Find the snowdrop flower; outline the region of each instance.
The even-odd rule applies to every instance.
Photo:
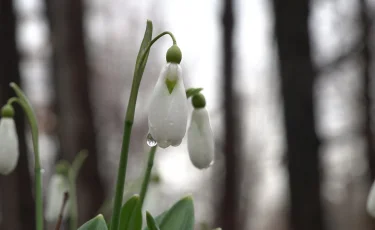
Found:
[[[188,131],[188,150],[190,159],[193,164],[196,168],[201,169],[208,168],[213,163],[214,159],[214,139],[210,123],[208,112],[205,106],[205,100],[203,94],[199,94],[192,97],[192,102],[194,109],[192,113],[190,125]]]
[[[157,143],[162,148],[166,148],[171,145],[176,146],[180,145],[184,136],[185,136],[188,116],[188,107],[184,84],[183,81],[181,68],[179,64],[182,58],[180,49],[174,44],[167,52],[166,58],[167,62],[166,66],[162,69],[158,80],[153,91],[149,109],[148,122],[150,135]]]
[[[63,203],[64,193],[68,191],[69,191],[69,184],[68,180],[64,175],[60,174],[54,174],[51,178],[49,184],[47,192],[46,209],[45,217],[48,222],[52,222],[56,221],[59,217],[61,209]],[[67,218],[68,211],[70,207],[69,203],[71,203],[68,201],[64,210],[63,218]]]
[[[367,211],[369,215],[375,218],[375,182],[374,182],[371,187],[368,197],[367,202]]]
[[[0,174],[6,175],[12,172],[15,168],[17,164],[19,156],[18,136],[17,136],[15,123],[13,118],[14,114],[14,108],[10,105],[4,105],[1,111],[2,117],[0,121]]]

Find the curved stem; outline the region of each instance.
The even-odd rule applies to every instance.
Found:
[[[150,179],[152,168],[154,163],[155,151],[156,153],[157,146],[155,146],[151,148],[149,154],[147,166],[142,185],[140,193],[140,205],[142,209],[143,204],[147,191]]]
[[[147,61],[148,54],[150,50],[152,45],[160,38],[165,35],[170,35],[172,39],[174,44],[176,44],[176,41],[172,33],[168,32],[163,32],[150,41],[145,50],[141,55],[140,61],[140,65],[136,64],[136,68],[134,72],[131,91],[126,112],[124,126],[124,131],[121,150],[120,160],[118,170],[115,195],[113,207],[111,226],[111,230],[118,230],[119,224],[120,214],[122,203],[126,174],[128,155],[131,133],[134,117],[137,98],[140,84],[142,77],[142,73],[139,74],[137,68],[143,64]],[[148,24],[152,25],[151,21],[148,21]],[[139,51],[142,52],[142,50]]]
[[[73,230],[77,229],[78,223],[78,206],[77,199],[76,184],[76,180],[79,173],[79,171],[88,155],[86,150],[81,150],[75,158],[70,168],[69,167],[68,178],[70,186],[70,224],[70,229]]]
[[[42,174],[41,169],[42,171],[40,160],[39,150],[38,135],[38,127],[36,117],[30,103],[27,98],[23,92],[18,86],[18,85],[12,82],[10,86],[15,92],[18,98],[12,98],[8,100],[8,103],[12,103],[17,102],[21,106],[25,113],[29,123],[31,130],[33,144],[34,156],[35,183],[36,208],[36,230],[43,230],[43,215],[42,182]]]
[[[126,114],[125,120],[128,121],[133,122],[134,118],[135,107],[139,88],[142,77],[142,75],[136,75],[138,71],[137,72],[137,68],[134,72],[132,87],[129,100],[128,107]],[[145,62],[149,52],[153,44],[159,39],[165,35],[169,35],[170,36],[172,40],[174,45],[176,45],[177,44],[174,36],[171,32],[165,31],[160,34],[153,39],[152,39],[143,53],[140,59],[140,63],[141,63]]]

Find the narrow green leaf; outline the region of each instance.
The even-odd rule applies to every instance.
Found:
[[[139,195],[134,195],[124,204],[121,210],[120,219],[120,226],[119,230],[141,230],[142,226],[142,216],[140,204],[140,200]]]
[[[188,98],[198,94],[204,89],[202,88],[190,88],[186,90],[186,97]]]
[[[146,50],[148,46],[152,39],[153,25],[151,21],[149,20],[147,20],[147,24],[143,40],[141,44],[140,48],[136,61],[135,72],[135,76],[143,75],[144,71],[148,59],[149,53],[149,49],[146,53]],[[141,58],[144,54],[146,55],[142,62]]]
[[[84,149],[78,153],[74,159],[71,167],[74,175],[76,177],[84,162],[88,156],[88,150]]]
[[[151,230],[160,230],[155,220],[149,212],[146,212],[146,217],[148,228]]]
[[[159,215],[155,218],[156,224],[159,226],[163,219],[166,215],[168,211],[169,210],[165,211]],[[143,230],[148,230],[150,229],[146,226]]]
[[[78,229],[79,230],[108,230],[106,223],[103,216],[100,213],[99,215],[92,219],[87,222]]]
[[[194,228],[194,221],[195,223],[194,214],[194,207],[193,200],[191,196],[189,196],[180,200],[171,207],[163,218],[160,224],[160,230],[193,230]]]

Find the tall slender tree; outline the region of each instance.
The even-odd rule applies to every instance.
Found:
[[[34,201],[32,195],[31,179],[29,174],[27,150],[25,140],[25,125],[23,111],[16,106],[16,113],[15,118],[19,143],[19,160],[15,171],[7,176],[0,176],[0,212],[2,216],[0,224],[0,229],[10,229],[14,230],[35,229],[35,224],[34,220],[35,216],[34,205]],[[16,17],[14,12],[12,0],[0,1],[0,71],[1,75],[0,80],[0,106],[4,105],[10,97],[15,96],[9,86],[9,82],[15,82],[20,85],[19,56],[16,46]]]
[[[363,80],[363,92],[364,96],[363,100],[364,110],[364,133],[366,141],[367,147],[366,151],[369,164],[371,182],[375,180],[375,140],[373,131],[372,126],[372,106],[371,95],[372,89],[371,82],[371,64],[372,60],[370,48],[370,33],[371,31],[370,18],[367,4],[365,0],[360,0],[360,11],[362,30],[362,41],[363,45],[362,54],[363,74],[362,72]]]
[[[234,90],[233,61],[234,56],[233,47],[233,31],[235,24],[233,9],[233,0],[224,0],[222,22],[223,39],[222,44],[223,52],[222,56],[223,66],[223,81],[222,86],[224,94],[222,100],[223,100],[224,116],[224,136],[223,145],[225,173],[223,184],[223,196],[221,200],[220,209],[217,222],[224,229],[238,230],[241,229],[237,218],[239,205],[238,198],[240,194],[239,187],[239,173],[240,171],[238,162],[241,146],[240,140],[239,123],[240,122],[236,97]]]
[[[276,37],[281,81],[281,86],[284,105],[284,122],[285,126],[289,176],[290,198],[290,224],[292,229],[299,230],[320,230],[324,229],[322,217],[322,208],[320,196],[320,182],[319,159],[318,153],[320,141],[317,136],[315,129],[313,90],[316,75],[316,71],[312,63],[311,52],[309,26],[310,4],[310,0],[273,0],[273,8],[275,17],[274,28]]]
[[[92,107],[90,99],[90,73],[87,61],[87,55],[84,41],[85,39],[85,34],[83,22],[84,16],[83,0],[46,0],[47,12],[51,30],[51,39],[53,55],[53,77],[56,94],[56,111],[58,115],[58,128],[60,144],[61,157],[70,161],[72,161],[77,153],[82,149],[87,149],[89,154],[87,159],[84,164],[77,181],[78,189],[79,221],[80,223],[94,216],[100,207],[104,199],[104,189],[98,171],[97,146]]]

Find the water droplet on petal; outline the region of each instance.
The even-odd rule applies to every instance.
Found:
[[[148,146],[153,147],[157,145],[157,141],[153,139],[153,138],[150,133],[147,135],[147,141],[146,141]]]

